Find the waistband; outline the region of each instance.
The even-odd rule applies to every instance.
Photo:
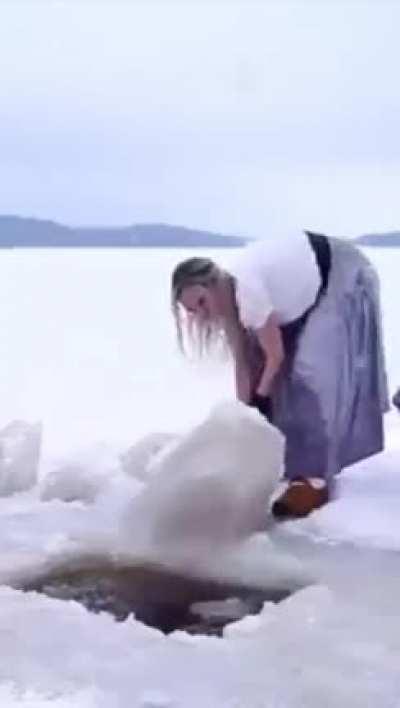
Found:
[[[331,250],[328,238],[325,235],[308,231],[305,231],[309,241],[310,245],[314,252],[316,257],[316,261],[320,272],[321,280],[321,286],[320,291],[325,290],[328,283],[331,266]]]

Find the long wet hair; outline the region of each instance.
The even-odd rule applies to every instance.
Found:
[[[180,302],[180,297],[184,289],[192,286],[199,285],[209,288],[215,287],[222,276],[222,271],[212,259],[200,257],[193,257],[179,263],[173,271],[171,279],[171,306],[176,328],[178,342],[180,350],[185,354],[191,352],[201,356],[216,350],[226,352],[226,337],[222,321],[211,319],[205,321],[193,315],[186,315]]]

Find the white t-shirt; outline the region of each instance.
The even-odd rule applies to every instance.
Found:
[[[321,284],[321,278],[315,255],[307,237],[302,231],[289,238],[270,238],[247,245],[242,251],[236,263],[229,269],[236,281],[236,297],[240,320],[246,328],[257,329],[262,327],[273,311],[276,315],[280,324],[291,322],[305,313],[314,303]]]

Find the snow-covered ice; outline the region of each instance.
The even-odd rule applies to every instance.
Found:
[[[256,413],[227,402],[232,386],[229,364],[183,362],[176,349],[168,302],[168,276],[172,266],[184,252],[7,252],[2,253],[0,264],[0,347],[3,365],[0,371],[0,641],[0,703],[5,706],[111,708],[115,706],[201,708],[337,708],[398,708],[400,704],[400,617],[397,606],[400,593],[400,415],[393,410],[386,419],[387,450],[342,472],[333,501],[307,519],[259,529],[268,497],[280,471],[281,444]],[[167,636],[131,618],[117,624],[109,614],[93,615],[78,604],[19,590],[19,584],[58,567],[71,568],[96,557],[126,563],[143,556],[201,577],[245,582],[261,587],[287,586],[295,592],[280,604],[266,603],[260,615],[243,617],[225,627],[223,638],[191,636],[181,631]],[[396,308],[399,253],[371,251],[382,276],[383,308],[391,390],[400,384],[400,341]],[[265,477],[259,455],[267,461],[272,450]],[[228,263],[233,254],[219,253]]]

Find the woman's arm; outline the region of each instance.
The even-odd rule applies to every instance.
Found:
[[[226,333],[231,351],[234,359],[234,369],[235,379],[236,397],[244,403],[249,404],[252,394],[251,385],[251,380],[248,362],[246,354],[245,334],[239,323],[232,321],[226,324]]]
[[[257,337],[265,355],[265,364],[256,392],[259,395],[264,397],[269,395],[273,381],[281,366],[284,359],[284,351],[281,331],[275,313],[272,313],[268,318],[265,324],[256,331]]]
[[[250,380],[250,375],[247,364],[243,361],[238,359],[235,356],[235,373],[236,395],[237,399],[241,401],[246,404],[250,403],[251,396],[252,394]]]

